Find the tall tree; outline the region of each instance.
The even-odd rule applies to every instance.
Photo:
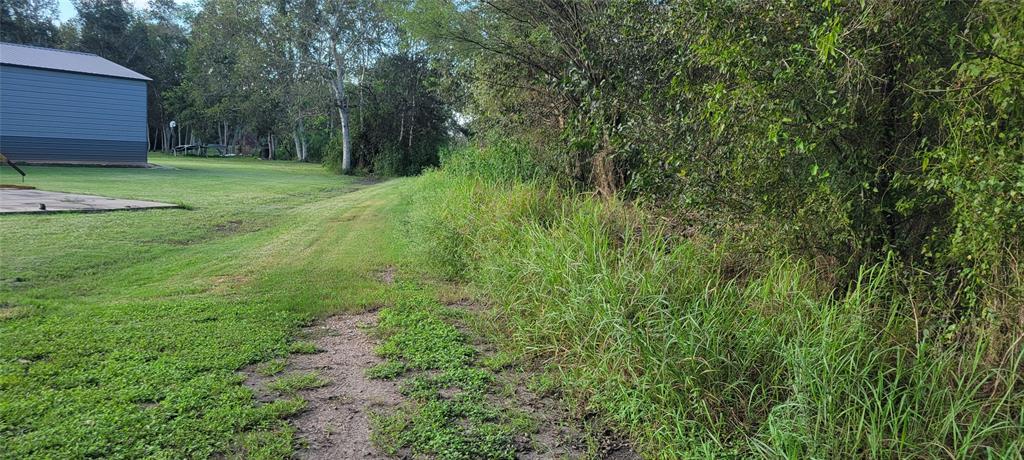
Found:
[[[145,25],[136,19],[132,8],[122,0],[75,0],[74,5],[78,12],[77,23],[79,30],[78,43],[70,44],[72,48],[100,55],[105,58],[130,68],[137,69],[142,67],[141,63],[146,57],[147,38]]]
[[[154,141],[151,148],[167,151],[171,146],[171,137],[169,122],[175,118],[175,112],[171,110],[171,105],[167,99],[171,90],[181,85],[185,68],[185,59],[189,44],[189,39],[186,25],[190,15],[190,11],[171,0],[152,0],[144,17],[144,24],[147,38],[144,67],[138,70],[154,79],[149,86],[149,122]]]
[[[58,35],[55,23],[57,15],[57,5],[55,0],[3,0],[0,4],[0,41],[41,46],[54,46]]]
[[[390,45],[393,49],[395,33],[384,13],[381,4],[374,0],[353,1],[341,0],[306,0],[300,9],[303,13],[300,30],[300,44],[304,49],[304,55],[320,63],[324,71],[324,76],[330,81],[341,124],[343,157],[341,164],[342,172],[349,173],[352,169],[350,102],[346,89],[353,75],[365,69],[367,63],[379,56]]]

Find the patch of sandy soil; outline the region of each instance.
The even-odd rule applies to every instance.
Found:
[[[376,312],[366,312],[362,314],[333,316],[305,331],[322,351],[315,354],[291,356],[285,372],[304,372],[315,371],[330,381],[325,387],[300,391],[300,395],[308,401],[307,409],[290,420],[297,429],[297,436],[306,447],[297,452],[297,458],[313,459],[389,458],[374,447],[370,440],[371,427],[369,418],[370,412],[385,411],[397,405],[402,400],[395,382],[368,379],[365,375],[366,369],[382,361],[373,352],[374,341],[364,330],[376,322]],[[253,368],[245,372],[247,379],[246,384],[255,390],[258,400],[267,401],[281,396],[266,390],[266,384],[276,377],[260,377]]]
[[[377,277],[380,282],[390,285],[394,283],[395,276],[397,269],[393,266],[389,266],[377,272]]]

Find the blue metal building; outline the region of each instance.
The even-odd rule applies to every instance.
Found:
[[[0,43],[0,152],[15,162],[30,163],[130,165],[145,165],[147,161],[147,77],[93,54],[66,51],[39,47]]]

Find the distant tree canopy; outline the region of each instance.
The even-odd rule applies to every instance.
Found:
[[[355,101],[353,143],[357,152],[356,167],[370,169],[391,175],[415,174],[424,168],[438,165],[438,153],[448,138],[449,111],[444,103],[430,87],[437,76],[425,58],[403,54],[395,54],[380,58],[363,75],[354,91],[358,96]],[[328,153],[328,161],[337,168],[340,154],[336,150]]]
[[[225,145],[228,151],[271,159],[324,160],[340,171],[346,135],[352,148],[348,156],[352,168],[366,172],[386,174],[414,174],[437,161],[437,151],[447,139],[451,112],[438,96],[428,59],[412,51],[385,9],[389,2],[322,0],[211,0],[200,3],[198,9],[168,0],[152,0],[143,11],[122,0],[73,0],[77,16],[57,26],[55,1],[14,1],[0,6],[1,33],[4,41],[57,47],[95,53],[151,77],[149,101],[150,149],[169,151],[180,144],[209,143]]]
[[[185,77],[175,96],[183,109],[181,118],[190,128],[190,137],[213,139],[222,144],[233,144],[267,158],[293,158],[305,161],[324,161],[335,170],[353,169],[381,174],[413,174],[436,162],[437,151],[447,138],[449,111],[434,93],[425,60],[399,48],[401,36],[378,2],[298,1],[241,2],[236,0],[212,0],[205,3],[192,22],[191,44],[185,59]]]
[[[54,24],[57,6],[55,0],[4,0],[0,5],[0,41],[40,46],[53,46],[57,41],[58,29]]]

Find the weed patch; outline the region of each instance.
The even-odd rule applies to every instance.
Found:
[[[288,349],[288,353],[301,354],[314,354],[320,351],[314,343],[307,341],[296,341],[289,344]]]
[[[276,375],[283,371],[287,365],[287,361],[283,359],[275,359],[261,364],[256,367],[256,373],[262,376],[271,376]]]
[[[408,450],[414,455],[427,455],[445,459],[497,458],[515,458],[516,436],[525,434],[524,427],[534,426],[522,420],[522,414],[511,413],[504,407],[489,400],[487,396],[494,391],[494,373],[476,364],[477,351],[467,343],[467,337],[450,322],[461,314],[427,297],[414,295],[380,311],[377,332],[384,340],[376,351],[388,361],[368,370],[369,377],[386,379],[402,378],[401,391],[410,401],[391,414],[377,414],[372,418],[374,442],[384,451],[393,454]]]
[[[405,373],[407,369],[406,365],[399,361],[389,360],[368,368],[366,373],[367,377],[372,379],[387,380],[393,379]]]
[[[298,373],[288,374],[278,378],[268,384],[268,388],[278,391],[285,394],[294,395],[300,390],[318,388],[323,386],[330,382],[315,372],[306,372],[304,373]]]

